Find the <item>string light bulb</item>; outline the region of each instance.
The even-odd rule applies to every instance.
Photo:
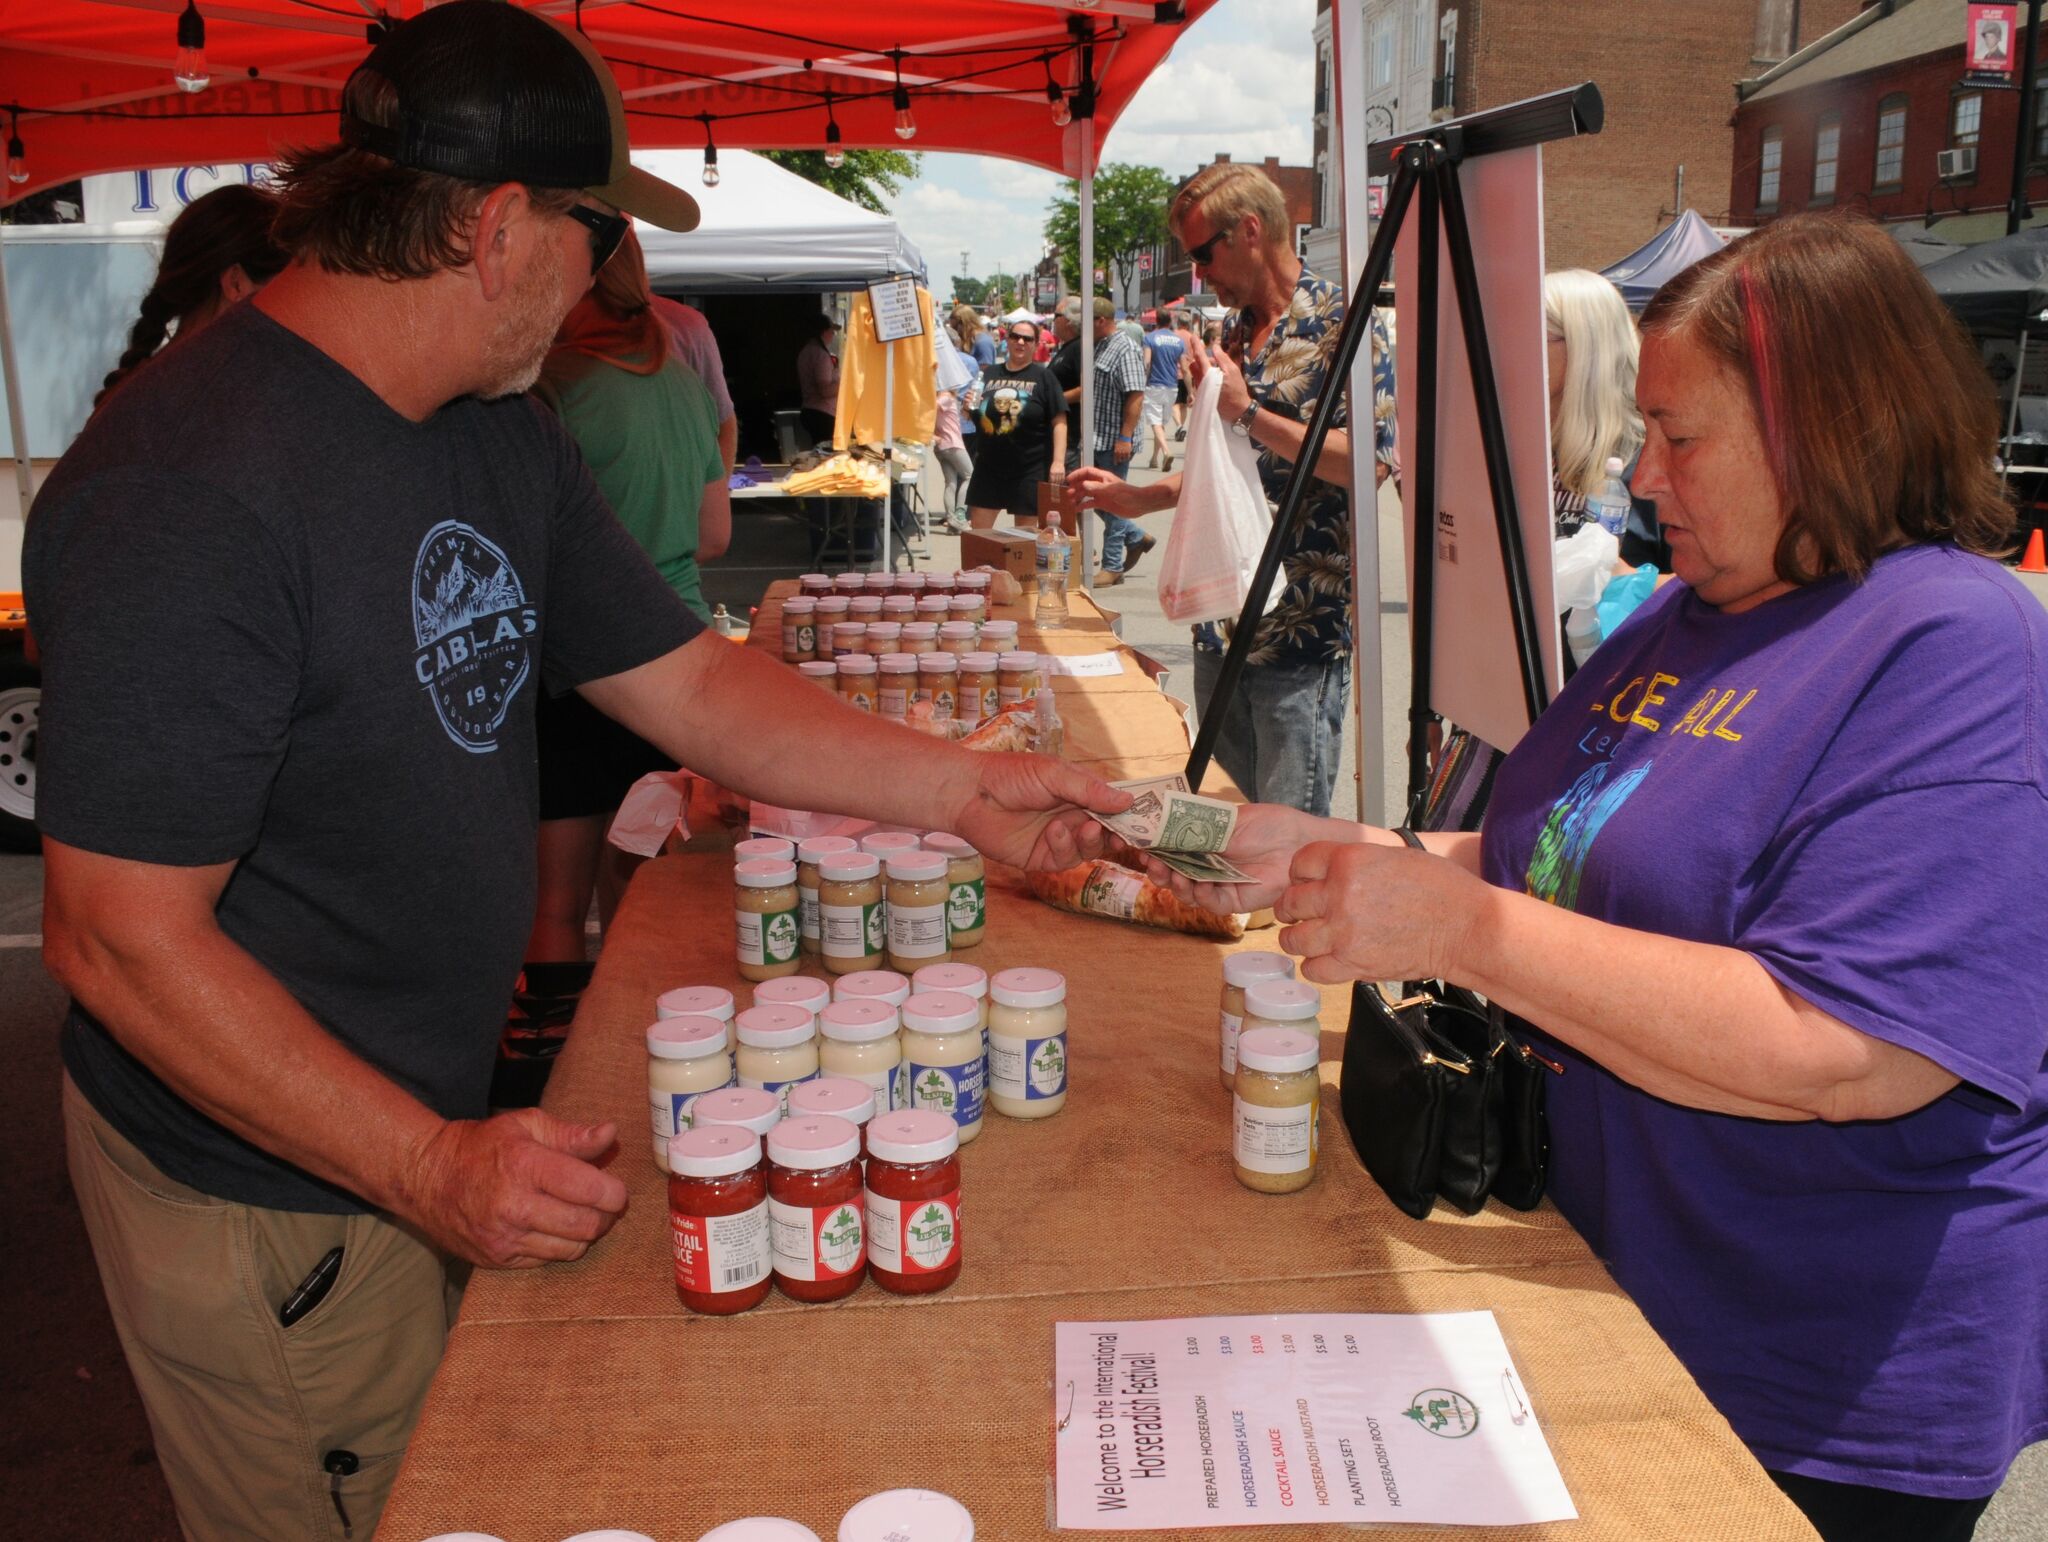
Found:
[[[177,48],[173,71],[175,84],[186,93],[198,93],[207,89],[212,81],[205,56],[205,23],[193,0],[188,1],[176,24]]]
[[[1067,100],[1067,94],[1052,73],[1052,59],[1049,54],[1045,59],[1047,75],[1046,97],[1051,107],[1051,115],[1054,125],[1063,128],[1072,122],[1072,112]]]
[[[8,182],[18,187],[29,179],[30,171],[26,160],[25,147],[18,131],[18,113],[13,120],[7,145],[5,169]]]
[[[896,75],[892,98],[894,113],[894,132],[898,138],[907,141],[913,139],[918,131],[911,107],[909,92],[902,82],[901,73],[902,54],[900,49],[892,53]]]
[[[721,178],[718,162],[718,150],[713,138],[710,116],[706,114],[703,118],[706,135],[706,142],[702,175],[702,184],[708,188],[715,188],[720,184]]]
[[[845,166],[846,154],[843,145],[842,134],[833,112],[831,91],[826,90],[824,96],[828,120],[825,136],[824,162],[827,167],[835,170]]]

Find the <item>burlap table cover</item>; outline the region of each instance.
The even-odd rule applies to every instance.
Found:
[[[1051,1324],[1058,1320],[1295,1311],[1495,1309],[1585,1522],[1571,1528],[1516,1528],[1509,1536],[1755,1539],[1811,1534],[1555,1210],[1408,1219],[1387,1204],[1356,1162],[1331,1101],[1323,1109],[1323,1173],[1308,1191],[1279,1199],[1244,1191],[1230,1173],[1226,1094],[1216,1079],[1215,1016],[1224,944],[1049,910],[995,869],[987,942],[962,957],[990,970],[1030,963],[1062,969],[1069,981],[1072,1097],[1054,1119],[1025,1124],[993,1115],[963,1155],[966,1270],[945,1296],[907,1301],[868,1285],[835,1307],[799,1307],[776,1294],[742,1319],[692,1319],[675,1300],[662,1177],[652,1164],[641,1035],[659,991],[681,984],[720,983],[749,999],[732,966],[729,858],[685,854],[650,863],[634,881],[547,1094],[548,1109],[570,1120],[615,1119],[630,1211],[580,1263],[476,1277],[380,1534],[403,1542],[461,1526],[546,1542],[598,1525],[635,1527],[664,1542],[688,1542],[717,1521],[762,1510],[802,1518],[828,1539],[843,1508],[869,1490],[917,1482],[957,1493],[991,1539],[1044,1535]],[[1346,994],[1325,991],[1325,1081],[1340,1058]],[[1271,947],[1270,931],[1238,946]]]

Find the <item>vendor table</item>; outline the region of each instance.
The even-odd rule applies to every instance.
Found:
[[[647,863],[628,890],[544,1104],[566,1120],[616,1120],[630,1209],[580,1263],[474,1277],[378,1535],[396,1542],[467,1528],[522,1542],[554,1542],[582,1529],[620,1526],[681,1542],[742,1514],[786,1514],[831,1540],[840,1514],[865,1493],[900,1485],[940,1488],[965,1502],[986,1542],[1047,1536],[1055,1322],[1260,1313],[1493,1310],[1582,1519],[1499,1530],[1400,1528],[1405,1537],[1526,1538],[1534,1542],[1764,1542],[1813,1536],[1579,1237],[1552,1208],[1411,1220],[1386,1202],[1354,1157],[1329,1091],[1322,1108],[1322,1173],[1307,1191],[1279,1198],[1253,1194],[1234,1181],[1215,1039],[1221,956],[1232,947],[1272,948],[1271,931],[1232,945],[1054,911],[1031,898],[1016,875],[992,866],[987,940],[959,957],[991,971],[1027,964],[1059,968],[1069,979],[1071,1097],[1057,1117],[1027,1124],[989,1113],[980,1138],[962,1150],[966,1266],[957,1285],[935,1298],[894,1298],[870,1283],[833,1306],[800,1306],[773,1292],[753,1313],[718,1319],[690,1316],[674,1296],[663,1177],[651,1162],[642,1035],[658,992],[681,984],[719,983],[747,997],[733,967],[729,855],[694,851]],[[1060,680],[1061,706],[1102,775],[1124,775],[1161,758],[1182,720],[1165,697],[1110,680]],[[1334,1087],[1348,995],[1327,989],[1322,1017],[1324,1081]],[[1100,611],[1078,594],[1070,630],[1125,655]],[[1349,1534],[1348,1527],[1309,1526],[1202,1532],[1225,1541]],[[780,585],[764,601],[753,636],[779,635]]]

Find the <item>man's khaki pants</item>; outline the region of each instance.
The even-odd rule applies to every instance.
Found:
[[[149,1417],[159,1460],[186,1536],[204,1542],[342,1541],[344,1509],[351,1534],[365,1542],[375,1529],[460,1298],[440,1255],[380,1217],[286,1213],[225,1202],[170,1180],[93,1109],[66,1076],[63,1093],[68,1163],[117,1331]],[[344,1248],[339,1274],[324,1301],[290,1328],[280,1326],[278,1308],[328,1250]],[[353,1453],[358,1470],[338,1480],[322,1469],[329,1452]]]

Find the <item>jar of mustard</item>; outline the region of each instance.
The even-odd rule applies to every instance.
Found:
[[[961,656],[959,666],[959,688],[955,716],[958,721],[971,725],[976,724],[994,715],[999,703],[999,681],[997,655],[985,652],[971,652]]]
[[[875,969],[882,962],[885,950],[884,896],[880,862],[864,851],[823,855],[819,865],[821,954],[825,968],[835,976]]]
[[[935,716],[941,720],[951,719],[956,713],[958,696],[958,660],[954,653],[936,651],[917,658],[918,680],[915,699],[931,702]]]
[[[976,627],[969,621],[949,620],[938,627],[938,649],[957,658],[973,651],[976,646]]]
[[[831,642],[832,654],[835,659],[842,659],[850,655],[864,653],[866,625],[857,619],[835,624],[831,630]]]
[[[951,956],[947,936],[948,859],[943,853],[911,849],[893,854],[886,861],[887,881],[886,889],[889,967],[900,972],[912,971],[924,964],[945,961]]]
[[[737,935],[737,965],[740,976],[751,981],[767,980],[796,973],[800,963],[800,910],[795,863],[785,860],[754,860],[735,864],[735,911]]]
[[[795,595],[784,602],[782,609],[782,656],[786,662],[799,663],[816,658],[816,599]]]
[[[1319,1045],[1316,1036],[1289,1028],[1247,1028],[1239,1039],[1239,1064],[1233,1096],[1233,1159],[1236,1178],[1247,1187],[1262,1193],[1291,1193],[1307,1187],[1314,1179],[1318,1154],[1318,1124],[1320,1100]]]
[[[850,708],[872,714],[878,710],[878,680],[877,661],[870,656],[859,653],[851,653],[837,659],[839,692],[842,703]]]
[[[998,694],[999,708],[1006,708],[1032,702],[1043,683],[1039,658],[1036,653],[1017,651],[1000,654],[998,662],[999,674]]]
[[[986,892],[985,865],[980,853],[962,838],[945,833],[935,833],[924,837],[925,849],[945,854],[948,860],[947,897],[948,944],[951,949],[971,948],[980,944],[984,937],[986,920]]]
[[[900,722],[905,720],[916,689],[919,661],[915,655],[894,652],[878,657],[878,704],[880,715]]]
[[[1244,1025],[1246,1010],[1245,993],[1249,986],[1271,980],[1293,980],[1295,973],[1295,962],[1283,953],[1247,950],[1224,958],[1222,996],[1219,1011],[1219,1061],[1222,1084],[1227,1089],[1233,1086],[1237,1061],[1237,1043]]]
[[[823,951],[819,916],[820,863],[824,857],[858,851],[857,843],[846,837],[813,837],[802,842],[797,849],[800,914],[800,942],[803,953],[815,955]]]

